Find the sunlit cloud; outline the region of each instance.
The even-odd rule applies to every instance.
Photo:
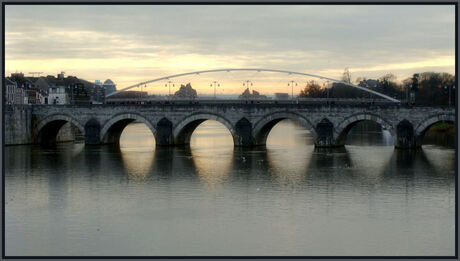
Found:
[[[453,73],[452,69],[455,67],[455,57],[454,56],[450,57],[442,57],[426,60],[414,62],[401,63],[387,64],[382,64],[370,67],[352,68],[348,68],[355,72],[361,72],[359,73],[368,72],[396,71],[412,69],[415,70],[422,70],[426,68],[441,67],[438,69],[447,69],[448,72]],[[345,70],[342,68],[338,69],[322,70],[321,73],[331,75],[337,75],[343,72]]]
[[[401,80],[416,72],[432,70],[454,73],[455,23],[455,6],[401,6],[310,6],[306,5],[292,6],[156,6],[152,5],[142,6],[35,6],[7,6],[5,17],[5,44],[6,74],[17,71],[27,72],[38,71],[54,75],[61,71],[91,81],[111,78],[121,87],[168,75],[208,69],[245,67],[278,69],[312,73],[339,79],[345,67],[349,67],[354,77],[378,77],[386,73],[393,73]],[[284,76],[267,74],[260,79],[253,78],[260,85],[283,86],[288,79]],[[228,88],[242,88],[241,81],[252,75],[243,75],[226,84]],[[207,85],[213,76],[209,75],[200,79],[193,79],[197,85]],[[177,83],[185,83],[188,79],[178,79]]]

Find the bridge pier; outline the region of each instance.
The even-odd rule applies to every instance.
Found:
[[[253,131],[252,124],[245,118],[239,120],[235,125],[233,137],[235,147],[251,147],[255,145],[254,139],[252,135],[252,129]]]
[[[173,137],[173,126],[172,122],[165,118],[164,118],[157,123],[155,136],[156,146],[170,146],[174,144]]]
[[[316,132],[317,136],[315,140],[315,147],[322,148],[327,148],[336,147],[335,144],[333,137],[333,131],[334,127],[333,124],[327,119],[325,118],[319,122],[316,126]]]
[[[418,147],[416,141],[413,125],[408,121],[407,120],[403,120],[397,125],[396,129],[395,146],[396,149],[414,149]]]
[[[88,145],[97,145],[101,144],[100,133],[101,128],[100,124],[97,120],[93,118],[86,123],[84,127],[85,129],[85,144]]]

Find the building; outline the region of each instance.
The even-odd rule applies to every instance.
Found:
[[[62,85],[56,85],[55,83],[51,83],[50,85],[49,92],[49,100],[48,98],[49,104],[69,104],[70,102],[69,96],[68,95],[66,91],[66,87]]]
[[[46,94],[44,93],[40,94],[40,92],[32,81],[26,77],[25,77],[23,73],[12,73],[10,77],[7,79],[11,81],[11,82],[15,82],[17,87],[16,91],[18,96],[13,99],[16,100],[17,104],[40,104],[41,100],[40,95],[44,96]],[[22,103],[20,102],[21,98],[22,96]]]
[[[275,99],[289,99],[289,94],[287,93],[275,93]]]
[[[253,89],[252,94],[250,93],[249,88],[246,88],[244,92],[237,98],[242,99],[267,99],[267,96],[265,95],[261,95],[258,91],[254,90]]]
[[[12,82],[14,83],[16,87],[14,90],[13,100],[13,104],[26,104],[26,93],[24,88],[17,86],[17,83],[14,82],[8,79],[8,81]]]
[[[91,102],[94,104],[101,104],[105,103],[105,99],[106,91],[101,82],[102,81],[96,80],[94,83],[91,93]]]
[[[24,104],[26,100],[25,95],[26,97],[26,93],[24,88],[23,87],[19,87],[17,83],[9,78],[5,78],[5,85],[4,83],[5,89],[5,103],[8,104]]]
[[[4,86],[5,86],[5,103],[8,104],[14,104],[15,102],[15,97],[16,91],[18,88],[16,82],[14,82],[6,78]]]
[[[48,91],[46,90],[42,90],[38,89],[36,93],[37,97],[37,104],[48,104]]]
[[[90,93],[84,85],[83,83],[77,82],[76,83],[72,83],[69,85],[70,91],[70,103],[73,104],[91,104],[91,97]]]
[[[43,77],[39,77],[35,82],[40,95],[47,94],[49,97],[41,99],[48,104],[87,104],[91,103],[91,93],[93,89],[94,85],[87,81],[78,78],[74,76],[69,76],[65,77],[64,72],[61,72],[57,77],[50,75]]]
[[[112,80],[108,79],[102,84],[104,85],[102,85],[105,90],[106,95],[107,95],[116,91],[116,86],[114,82]]]
[[[180,89],[174,93],[173,97],[176,98],[180,98],[185,99],[183,98],[189,99],[193,99],[197,98],[197,91],[194,89],[192,87],[190,83],[185,84],[187,85],[181,85]]]
[[[65,72],[61,72],[55,76],[51,75],[39,77],[25,77],[23,73],[12,73],[6,82],[5,87],[5,97],[7,102],[12,103],[14,99],[15,104],[101,104],[105,102],[105,88],[99,80],[94,83],[80,79],[74,76],[65,76]],[[116,85],[109,79],[105,82],[107,88],[114,90]]]
[[[374,89],[381,86],[381,82],[379,80],[367,79],[368,80],[364,80],[360,81],[358,85],[362,87],[370,88],[374,88]]]
[[[65,82],[63,73],[61,72],[57,78],[51,75],[44,77],[39,77],[35,83],[38,89],[48,92],[48,104],[70,104],[70,99],[67,91],[67,87]]]

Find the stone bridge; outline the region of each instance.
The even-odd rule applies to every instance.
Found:
[[[393,137],[397,148],[414,148],[421,145],[421,139],[428,128],[438,122],[446,122],[455,123],[455,109],[449,108],[405,106],[400,104],[370,105],[357,104],[347,105],[282,103],[243,103],[238,101],[221,103],[213,102],[191,102],[186,103],[172,104],[167,102],[144,105],[31,105],[31,143],[45,143],[55,141],[58,131],[65,123],[70,122],[85,139],[86,144],[102,144],[117,143],[124,128],[133,121],[143,122],[152,132],[158,146],[184,145],[189,143],[192,134],[199,124],[206,120],[215,120],[227,127],[233,137],[234,146],[250,146],[265,145],[268,135],[275,124],[284,119],[291,119],[306,127],[313,135],[316,147],[330,147],[343,146],[349,131],[356,123],[366,120],[376,122],[389,131]]]

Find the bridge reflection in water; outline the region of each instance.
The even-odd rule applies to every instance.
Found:
[[[88,253],[96,255],[228,255],[236,254],[253,255],[384,255],[450,255],[454,253],[455,167],[455,150],[428,145],[418,150],[397,150],[383,143],[382,135],[373,138],[353,140],[354,135],[348,135],[346,146],[338,149],[315,148],[311,135],[304,128],[282,120],[270,132],[266,147],[246,148],[234,148],[227,129],[215,122],[203,122],[191,137],[191,146],[179,147],[154,147],[155,141],[149,129],[141,124],[128,125],[121,137],[120,146],[86,146],[82,144],[59,144],[53,148],[43,148],[39,146],[18,146],[6,147],[6,232],[8,254],[28,254],[71,255],[77,253]],[[39,206],[25,215],[23,206]],[[43,245],[58,246],[43,249]]]
[[[435,151],[446,151],[441,147],[428,146],[429,150],[402,151],[394,150],[392,138],[388,139],[385,131],[369,131],[365,132],[352,130],[348,137],[346,147],[336,148],[315,148],[312,136],[305,128],[288,119],[277,124],[272,130],[268,138],[266,147],[246,148],[234,147],[232,138],[226,127],[215,121],[206,121],[197,128],[192,136],[190,146],[178,147],[155,147],[155,140],[150,130],[143,123],[134,123],[128,126],[123,133],[120,140],[120,147],[114,146],[101,147],[103,151],[111,151],[120,155],[122,164],[129,179],[140,180],[156,174],[164,177],[175,176],[183,178],[196,177],[203,184],[214,185],[227,182],[238,177],[238,173],[250,173],[255,170],[259,173],[269,174],[272,180],[282,184],[290,184],[303,183],[311,173],[339,175],[345,177],[349,174],[351,178],[368,179],[377,182],[387,171],[397,175],[398,167],[422,169],[448,169],[454,166],[441,164],[447,159],[442,160]],[[428,160],[426,153],[434,159]],[[416,159],[420,164],[415,164]],[[192,168],[193,174],[189,172]]]

